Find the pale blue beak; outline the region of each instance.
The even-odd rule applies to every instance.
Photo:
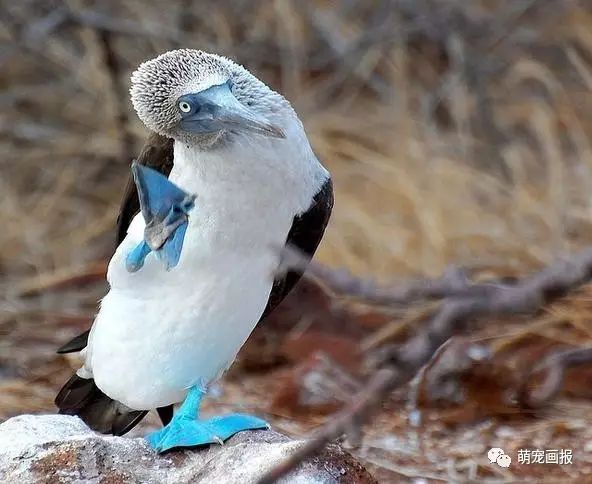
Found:
[[[203,91],[184,95],[178,98],[177,107],[182,117],[180,124],[181,129],[191,133],[214,133],[224,130],[236,132],[247,131],[273,138],[285,138],[285,134],[281,128],[276,126],[260,115],[250,110],[241,104],[233,94],[229,82],[219,85],[213,86]]]

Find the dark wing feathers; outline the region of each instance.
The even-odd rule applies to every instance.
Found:
[[[124,405],[106,396],[96,385],[94,380],[82,378],[74,374],[63,387],[56,397],[55,401],[59,408],[59,414],[77,415],[92,428],[97,431],[117,435],[123,435],[133,428],[147,413],[146,411],[131,410]]]
[[[90,330],[88,330],[83,333],[75,337],[67,343],[60,347],[57,351],[58,354],[63,354],[82,351],[87,345],[89,336]]]
[[[56,397],[56,404],[60,409],[60,413],[80,416],[90,427],[100,432],[121,435],[130,430],[146,415],[146,411],[134,411],[111,399],[101,392],[92,379],[86,379],[73,375]],[[333,193],[332,180],[328,178],[314,198],[309,209],[305,212],[295,217],[285,243],[295,246],[311,258],[321,240],[330,216],[333,205]],[[173,166],[173,140],[152,133],[137,160],[138,163],[154,169],[168,176]],[[125,238],[129,224],[140,209],[138,195],[131,176],[126,187],[123,202],[117,222],[117,246]],[[263,320],[286,296],[302,276],[302,271],[289,271],[284,275],[275,279],[267,305],[261,318]],[[86,347],[90,331],[86,331],[60,348],[57,353],[67,353],[80,351]],[[164,426],[172,419],[173,405],[157,409]]]
[[[314,198],[308,210],[294,218],[293,223],[286,240],[286,244],[296,247],[304,254],[312,258],[321,240],[330,217],[334,201],[332,180],[328,178]],[[283,276],[275,279],[267,305],[261,318],[262,320],[285,298],[302,276],[302,271],[289,271]]]

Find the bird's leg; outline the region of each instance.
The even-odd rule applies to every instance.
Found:
[[[188,214],[194,205],[195,196],[188,194],[171,182],[163,175],[149,168],[133,163],[132,170],[138,193],[141,211],[145,221],[144,239],[129,253],[126,259],[126,267],[129,272],[135,272],[143,266],[145,259],[152,250],[157,256],[165,264],[167,271],[178,264],[181,253],[185,234],[188,224]]]
[[[150,434],[146,438],[149,444],[159,453],[173,448],[190,447],[215,443],[221,443],[240,431],[247,430],[263,429],[268,428],[268,424],[263,420],[253,416],[238,414],[231,414],[224,416],[218,416],[205,420],[198,419],[200,405],[205,392],[202,384],[191,387],[185,400],[169,424],[161,429]]]

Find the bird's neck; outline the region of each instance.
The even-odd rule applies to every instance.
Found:
[[[174,141],[174,165],[169,178],[182,188],[195,194],[206,195],[212,190],[216,191],[238,185],[238,184],[251,182],[263,174],[264,167],[254,166],[248,161],[257,155],[250,150],[241,153],[240,149],[229,146],[221,146],[214,149],[204,150],[196,146],[178,141]]]
[[[174,141],[174,166],[169,178],[186,191],[197,195],[197,206],[208,201],[225,206],[225,200],[232,199],[234,205],[238,200],[250,205],[250,209],[263,209],[268,204],[276,204],[281,199],[293,213],[299,213],[307,209],[311,200],[326,178],[327,173],[314,156],[305,136],[295,140],[275,140],[263,137],[251,138],[239,138],[216,149],[204,151],[190,144]]]

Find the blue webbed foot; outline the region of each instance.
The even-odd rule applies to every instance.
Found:
[[[126,267],[129,272],[135,272],[139,270],[143,265],[146,257],[151,251],[150,247],[146,243],[145,241],[142,241],[129,253],[126,259]]]
[[[175,448],[184,447],[191,447],[216,443],[220,444],[240,431],[247,430],[265,429],[270,426],[262,419],[252,416],[240,414],[231,414],[224,416],[218,416],[207,420],[173,419],[168,425],[161,429],[148,435],[145,440],[159,453]]]
[[[164,263],[167,270],[168,270],[177,265],[181,254],[184,238],[188,223],[185,221],[176,228],[172,236],[164,244],[161,249],[156,251],[157,257]]]
[[[185,401],[171,422],[163,428],[148,435],[145,440],[158,452],[163,452],[172,448],[189,447],[223,442],[240,431],[248,430],[264,429],[270,427],[265,421],[257,417],[241,414],[231,414],[223,416],[218,416],[205,420],[198,420],[197,416],[204,391],[198,387],[192,387]]]
[[[155,252],[159,260],[163,262],[167,270],[176,266],[179,260],[188,223],[188,213],[194,206],[195,196],[188,194],[171,182],[159,172],[133,162],[132,170],[139,197],[141,211],[146,224],[143,241],[134,248],[128,255],[126,261],[126,267],[129,272],[135,272],[143,266],[145,259],[151,251]]]

